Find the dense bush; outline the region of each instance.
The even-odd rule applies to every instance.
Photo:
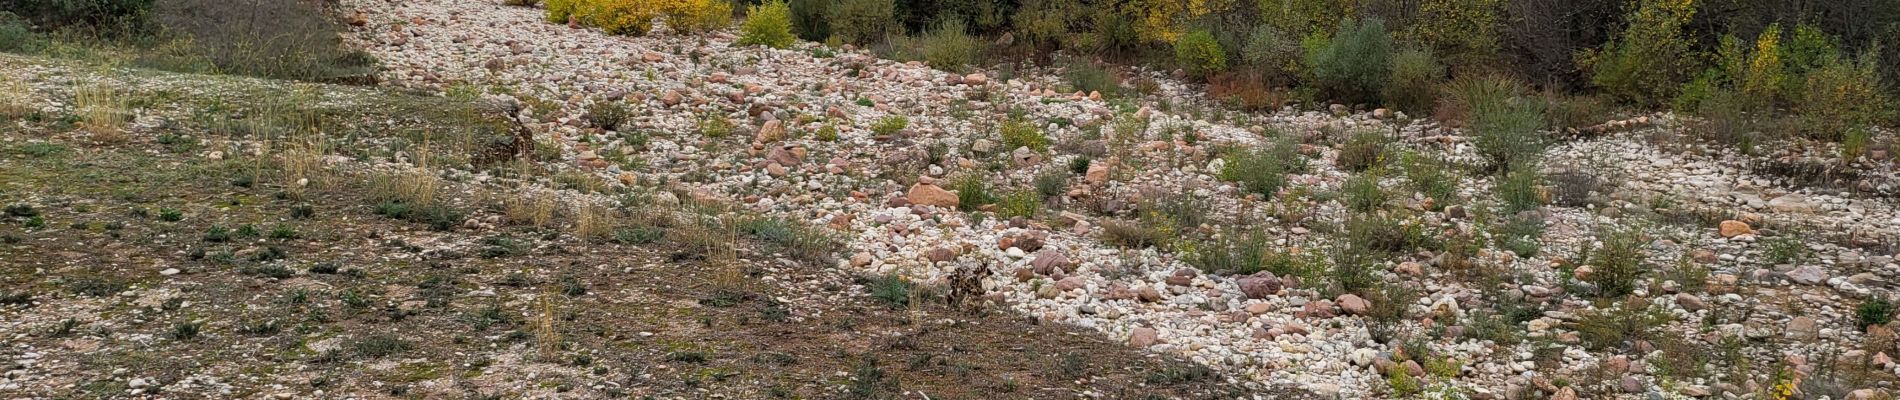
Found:
[[[26,20],[10,12],[0,10],[0,51],[9,52],[26,52],[36,50],[40,39],[36,33],[31,31]]]
[[[609,34],[635,36],[643,36],[652,29],[653,20],[661,15],[663,9],[654,3],[662,0],[582,0],[576,7],[573,14],[575,19],[586,25],[596,27]]]
[[[1582,56],[1592,72],[1591,82],[1611,95],[1628,102],[1645,105],[1656,105],[1674,97],[1675,90],[1695,73],[1694,45],[1684,33],[1684,27],[1697,12],[1693,0],[1641,0],[1637,8],[1626,16],[1628,27],[1602,49],[1589,51]]]
[[[1384,26],[1384,22],[1376,18],[1345,22],[1338,33],[1309,47],[1305,57],[1315,87],[1335,99],[1353,102],[1376,102],[1391,75],[1391,61],[1394,45]]]
[[[1275,84],[1285,84],[1294,80],[1302,71],[1300,63],[1300,44],[1298,38],[1267,25],[1260,25],[1254,30],[1243,45],[1240,52],[1241,60],[1252,66],[1253,70],[1261,74],[1263,78]]]
[[[949,19],[936,26],[923,38],[922,53],[924,61],[933,67],[950,71],[960,71],[967,64],[975,60],[982,51],[983,42],[969,35],[966,29],[966,24],[959,19]]]
[[[827,14],[832,0],[790,0],[788,6],[788,14],[792,29],[799,38],[810,41],[823,41],[831,36]],[[748,14],[748,18],[754,17]]]
[[[761,45],[776,48],[788,48],[796,41],[792,34],[792,11],[784,1],[773,0],[762,4],[750,7],[746,19],[740,27],[741,36],[737,44],[744,45]]]
[[[1221,179],[1239,183],[1244,190],[1272,198],[1286,182],[1288,174],[1303,171],[1306,166],[1305,160],[1298,152],[1298,144],[1289,139],[1282,139],[1264,147],[1248,149],[1244,148],[1227,150],[1223,158],[1224,166],[1219,175]]]
[[[1479,152],[1489,160],[1493,168],[1502,168],[1531,161],[1540,156],[1547,140],[1543,131],[1545,120],[1543,104],[1533,99],[1518,97],[1511,97],[1500,100],[1496,99],[1482,103],[1472,104],[1472,116],[1467,130]]]
[[[1461,70],[1496,70],[1490,64],[1498,60],[1500,48],[1498,33],[1501,19],[1500,12],[1505,0],[1423,0],[1418,5],[1417,15],[1413,23],[1403,32],[1402,36],[1425,46]]]
[[[1439,64],[1430,50],[1404,50],[1392,57],[1391,77],[1383,91],[1385,102],[1388,106],[1413,113],[1422,113],[1430,111],[1434,105],[1438,84],[1445,74],[1445,67]]]
[[[567,23],[572,20],[581,0],[546,0],[545,9],[545,19],[550,23],[562,24]]]
[[[726,28],[731,24],[731,18],[733,11],[733,5],[723,0],[674,0],[678,1],[665,8],[663,12],[667,26],[675,31],[687,33],[695,33],[704,32]]]
[[[109,40],[121,40],[138,39],[151,35],[160,29],[152,17],[155,0],[0,0],[0,10],[8,11],[23,17],[33,25],[48,31],[60,30],[77,32]]]
[[[887,34],[902,33],[894,24],[895,5],[893,0],[840,0],[829,5],[827,12],[827,23],[833,35],[844,42],[862,44],[868,44],[883,40]]]
[[[1202,77],[1225,71],[1228,67],[1227,58],[1220,45],[1210,32],[1203,30],[1190,33],[1174,43],[1174,52],[1176,63],[1187,71],[1193,76]]]
[[[1815,138],[1826,140],[1840,140],[1847,129],[1889,122],[1895,113],[1882,90],[1881,78],[1876,68],[1879,56],[1873,52],[1852,59],[1838,56],[1825,58],[1817,68],[1807,74],[1800,93],[1800,100],[1795,108],[1802,120],[1802,131]]]

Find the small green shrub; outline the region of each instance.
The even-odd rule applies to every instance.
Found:
[[[1885,297],[1874,297],[1864,301],[1856,307],[1856,319],[1860,328],[1864,329],[1869,326],[1878,325],[1885,325],[1892,321],[1895,312],[1893,302]]]
[[[1651,308],[1647,300],[1639,297],[1633,297],[1617,302],[1614,306],[1580,313],[1574,327],[1586,347],[1593,350],[1624,349],[1640,341],[1656,339],[1663,333],[1660,328],[1673,320],[1670,314],[1661,310]]]
[[[1187,71],[1193,76],[1203,78],[1213,74],[1225,71],[1228,66],[1227,58],[1216,38],[1209,31],[1202,30],[1192,32],[1182,37],[1173,44],[1176,63]]]
[[[1880,57],[1874,51],[1856,58],[1830,57],[1823,59],[1819,66],[1806,76],[1800,100],[1795,108],[1800,117],[1804,132],[1810,137],[1822,140],[1839,141],[1850,128],[1870,126],[1887,122],[1895,118],[1885,93],[1877,64]]]
[[[982,51],[983,42],[969,35],[962,19],[951,18],[942,22],[923,37],[922,52],[924,61],[932,67],[949,71],[960,71],[968,64],[976,60]]]
[[[586,117],[591,124],[606,130],[616,130],[629,118],[631,113],[627,106],[615,101],[600,99],[588,105]]]
[[[871,293],[872,297],[882,301],[891,308],[900,308],[909,305],[913,292],[916,288],[914,283],[894,274],[889,274],[871,278],[865,284]]]
[[[1307,48],[1305,59],[1315,87],[1335,99],[1351,102],[1375,102],[1390,78],[1394,45],[1385,28],[1384,22],[1379,19],[1363,19],[1355,21],[1346,21],[1337,33],[1329,39],[1322,39]]]
[[[907,117],[900,115],[891,115],[878,119],[871,127],[872,132],[880,136],[885,136],[892,135],[908,127],[909,121]]]
[[[867,44],[883,40],[887,34],[902,33],[895,24],[895,0],[840,0],[829,4],[827,11],[827,23],[834,37],[848,43]]]
[[[1637,281],[1645,271],[1643,265],[1648,255],[1646,248],[1648,242],[1641,233],[1634,230],[1616,230],[1597,237],[1597,242],[1580,255],[1579,264],[1590,266],[1592,271],[1581,279],[1594,285],[1599,296],[1605,298],[1617,298],[1632,293],[1637,287]]]
[[[785,2],[776,0],[749,7],[746,19],[740,27],[741,35],[738,45],[759,45],[782,49],[792,46],[796,40],[792,33],[793,23],[792,11]]]
[[[1303,171],[1306,167],[1305,158],[1298,153],[1298,144],[1286,137],[1267,147],[1250,149],[1232,149],[1226,152],[1223,157],[1224,167],[1219,175],[1223,180],[1240,183],[1243,189],[1270,198],[1274,196],[1286,182],[1286,175]]]
[[[998,216],[1005,218],[1018,217],[1033,218],[1043,209],[1042,196],[1035,191],[1025,190],[1019,190],[1004,196],[998,203],[996,210]]]
[[[1077,91],[1088,92],[1099,92],[1106,96],[1110,96],[1119,92],[1121,88],[1119,80],[1105,67],[1081,58],[1070,58],[1061,62],[1064,80]]]
[[[1011,119],[1003,124],[1000,128],[1003,144],[1008,148],[1013,149],[1021,147],[1025,147],[1038,152],[1047,152],[1049,139],[1032,122],[1021,119]]]
[[[1441,65],[1429,50],[1408,49],[1397,53],[1392,59],[1391,76],[1382,93],[1387,106],[1413,113],[1422,113],[1432,110],[1437,92],[1437,85],[1445,73],[1445,67]]]
[[[729,136],[734,132],[735,127],[725,114],[717,112],[704,114],[698,121],[698,129],[701,134],[707,137],[714,138],[721,138]]]
[[[788,6],[789,21],[793,32],[800,38],[810,41],[821,42],[831,37],[831,31],[828,20],[829,7],[833,0],[790,0]]]
[[[1338,166],[1347,170],[1357,172],[1364,171],[1383,164],[1386,160],[1386,148],[1391,139],[1381,131],[1365,129],[1355,131],[1341,147],[1336,162]]]
[[[1457,187],[1459,178],[1446,162],[1427,156],[1407,152],[1400,157],[1400,167],[1412,190],[1417,191],[1433,201],[1434,210],[1450,205],[1457,199]]]
[[[5,11],[0,11],[0,52],[28,52],[37,51],[42,44],[39,35],[31,30],[28,22],[23,18],[11,12]]]
[[[1696,12],[1694,1],[1676,0],[1640,0],[1625,18],[1628,27],[1601,49],[1589,51],[1582,55],[1583,62],[1591,71],[1591,82],[1611,95],[1628,102],[1645,105],[1654,105],[1675,97],[1675,90],[1695,73],[1692,39],[1684,34],[1684,27],[1689,24]]]
[[[1344,195],[1344,202],[1348,209],[1357,212],[1368,212],[1376,210],[1389,200],[1389,196],[1381,187],[1379,173],[1363,173],[1352,177],[1345,182],[1341,189]]]
[[[730,27],[733,8],[732,4],[722,0],[672,0],[677,2],[664,8],[663,15],[667,26],[676,31],[687,33],[701,33]]]
[[[1254,70],[1264,74],[1266,83],[1279,84],[1292,81],[1303,69],[1301,65],[1300,41],[1297,36],[1291,35],[1267,25],[1260,25],[1252,32],[1240,51],[1240,59],[1251,65]]]
[[[981,206],[995,203],[999,200],[991,191],[987,182],[981,175],[969,174],[954,180],[951,184],[951,189],[957,193],[959,200],[959,208],[964,211],[976,211]]]
[[[1479,153],[1490,161],[1493,168],[1504,168],[1533,161],[1541,157],[1548,140],[1544,131],[1546,121],[1542,103],[1531,99],[1513,97],[1500,102],[1485,104],[1473,104],[1471,123],[1467,128]]]

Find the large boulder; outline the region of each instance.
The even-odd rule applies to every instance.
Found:
[[[1283,282],[1276,276],[1270,272],[1266,271],[1262,271],[1247,277],[1238,279],[1237,283],[1242,293],[1251,299],[1255,299],[1266,298],[1277,294],[1283,287]]]

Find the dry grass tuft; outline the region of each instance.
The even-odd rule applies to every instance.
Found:
[[[509,222],[531,226],[537,228],[544,228],[550,225],[554,217],[557,201],[554,193],[543,190],[533,190],[527,192],[509,195],[503,199],[505,216]]]
[[[594,202],[584,202],[575,209],[574,235],[591,240],[603,240],[611,237],[614,231],[617,218],[613,209],[604,205]]]
[[[124,142],[126,136],[124,130],[131,117],[126,98],[114,90],[101,84],[93,84],[76,88],[74,104],[81,128],[92,134],[97,141],[108,143]]]

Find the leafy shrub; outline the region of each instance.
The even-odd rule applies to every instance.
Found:
[[[1324,39],[1307,48],[1305,59],[1313,79],[1313,85],[1324,93],[1342,101],[1359,102],[1374,102],[1390,78],[1393,52],[1393,40],[1387,33],[1384,22],[1378,19],[1364,19],[1345,22],[1339,31],[1329,39]]]
[[[1379,175],[1374,173],[1367,173],[1354,176],[1346,181],[1340,188],[1344,195],[1344,202],[1349,210],[1359,212],[1369,212],[1377,209],[1388,201],[1388,194],[1381,188]]]
[[[29,29],[29,23],[23,18],[11,12],[0,11],[0,51],[11,52],[28,52],[37,50],[41,39]]]
[[[931,67],[951,71],[960,71],[963,67],[976,59],[982,50],[983,42],[966,33],[966,24],[960,19],[948,19],[938,25],[923,38],[923,58]]]
[[[1423,44],[1433,51],[1444,56],[1447,61],[1461,70],[1490,68],[1487,64],[1498,60],[1501,46],[1498,37],[1503,0],[1424,0],[1418,3],[1418,13],[1402,36]]]
[[[733,9],[733,5],[723,0],[674,0],[663,12],[666,24],[675,31],[690,33],[706,32],[725,28],[730,25]]]
[[[26,18],[34,26],[46,31],[82,32],[100,38],[110,40],[128,40],[148,37],[162,28],[153,20],[155,0],[0,0],[0,10],[5,10]]]
[[[1580,279],[1596,286],[1599,296],[1606,298],[1616,298],[1632,293],[1636,288],[1637,280],[1644,271],[1643,264],[1647,256],[1646,247],[1647,241],[1640,233],[1633,230],[1617,230],[1598,237],[1597,242],[1583,252],[1580,256],[1579,264],[1590,266],[1592,271]]]
[[[952,182],[950,189],[956,192],[959,199],[959,208],[964,211],[976,211],[982,206],[995,203],[999,200],[991,191],[988,183],[981,175],[969,174],[961,177]]]
[[[1025,147],[1038,152],[1047,152],[1049,139],[1044,134],[1033,122],[1021,119],[1011,119],[1003,124],[1000,128],[1003,144],[1010,149]]]
[[[1893,117],[1886,95],[1882,91],[1881,77],[1877,69],[1878,53],[1869,52],[1857,58],[1825,57],[1819,66],[1807,75],[1801,93],[1801,99],[1795,109],[1800,116],[1804,132],[1811,137],[1824,140],[1840,140],[1848,128],[1872,126]]]
[[[606,130],[615,130],[629,118],[631,112],[626,106],[618,102],[601,99],[588,105],[586,117],[591,124]]]
[[[1864,328],[1875,325],[1885,325],[1892,321],[1895,312],[1893,302],[1885,297],[1874,297],[1864,301],[1856,307],[1856,318],[1859,327]]]
[[[546,0],[545,11],[545,18],[549,23],[564,24],[572,20],[581,2],[586,0]]]
[[[1739,85],[1742,92],[1754,98],[1765,99],[1772,99],[1779,94],[1784,82],[1787,78],[1781,57],[1783,52],[1780,46],[1781,31],[1778,25],[1771,25],[1762,32],[1756,41],[1751,56],[1746,64],[1744,72],[1739,78]]]
[[[891,115],[882,118],[875,122],[871,128],[874,133],[881,136],[886,136],[894,134],[908,127],[909,118],[899,115]]]
[[[1300,44],[1298,38],[1268,25],[1257,26],[1241,48],[1240,59],[1254,67],[1252,69],[1262,74],[1262,78],[1275,85],[1289,82],[1302,71],[1300,64]]]
[[[1437,90],[1436,86],[1445,73],[1445,68],[1439,64],[1431,51],[1425,50],[1408,49],[1398,53],[1392,58],[1391,77],[1383,91],[1385,102],[1388,106],[1414,113],[1426,112],[1432,109]]]
[[[1384,133],[1376,130],[1365,129],[1355,131],[1341,147],[1335,163],[1340,167],[1350,171],[1359,172],[1375,167],[1386,161],[1386,148],[1390,140]]]
[[[1227,58],[1218,42],[1210,32],[1203,30],[1199,30],[1188,34],[1174,43],[1174,53],[1176,63],[1185,69],[1193,76],[1202,77],[1225,71],[1228,67]]]
[[[1693,42],[1682,32],[1697,11],[1692,0],[1641,0],[1625,18],[1628,27],[1602,49],[1586,52],[1582,58],[1592,72],[1591,83],[1603,89],[1606,93],[1628,102],[1647,105],[1657,104],[1674,97],[1674,91],[1694,73]]]
[[[893,0],[840,0],[829,5],[827,12],[827,22],[833,35],[844,42],[862,44],[872,43],[884,39],[887,34],[902,32],[894,28],[895,14],[895,4]]]
[[[1015,217],[1033,217],[1039,213],[1043,207],[1042,197],[1037,191],[1027,190],[1019,190],[1004,196],[998,203],[996,210],[998,216],[1006,218]]]
[[[792,11],[785,2],[774,0],[758,5],[750,7],[746,19],[741,26],[741,36],[737,44],[744,45],[761,45],[781,49],[789,47],[796,41],[792,34]]]
[[[1298,144],[1289,139],[1282,139],[1269,146],[1250,149],[1230,149],[1223,157],[1224,167],[1220,173],[1220,179],[1240,183],[1243,189],[1270,198],[1285,184],[1288,174],[1303,171],[1306,166],[1305,160],[1298,152]]]
[[[788,7],[788,19],[793,32],[800,38],[810,41],[824,41],[832,35],[827,18],[830,5],[834,0],[790,0]],[[757,11],[749,13],[748,18],[755,18]]]
[[[1459,177],[1452,172],[1451,166],[1443,161],[1414,153],[1405,153],[1400,158],[1399,165],[1412,190],[1419,192],[1432,201],[1434,210],[1451,204],[1457,199],[1457,187]]]
[[[582,0],[573,11],[574,18],[587,25],[596,27],[609,34],[633,36],[643,36],[651,30],[653,20],[661,15],[663,9],[654,3],[661,0]]]

